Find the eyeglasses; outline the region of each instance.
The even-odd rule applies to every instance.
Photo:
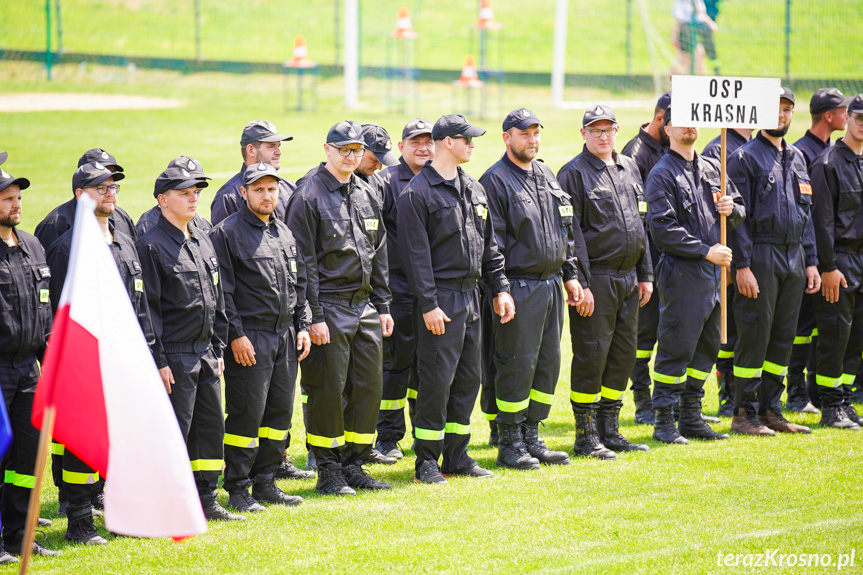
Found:
[[[863,114],[852,113],[851,116],[857,124],[858,125],[863,126]]]
[[[343,157],[347,157],[352,154],[358,158],[363,156],[365,152],[365,148],[353,149],[345,147],[341,147],[331,146],[338,151],[339,155]]]
[[[589,129],[587,130],[592,137],[599,138],[603,133],[610,137],[616,135],[619,127],[615,126],[610,128],[604,129]]]
[[[113,194],[118,194],[120,190],[120,185],[115,184],[108,186],[88,186],[88,188],[94,188],[99,195],[106,195],[109,190]]]
[[[467,136],[452,136],[449,138],[454,139],[459,139],[464,140],[466,145],[470,146],[472,142],[473,137]]]

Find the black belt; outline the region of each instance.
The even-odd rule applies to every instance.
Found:
[[[477,287],[477,278],[466,278],[461,280],[447,280],[443,279],[435,280],[436,287],[456,291],[467,292],[471,291]]]
[[[193,342],[163,342],[162,346],[165,353],[191,353],[200,354],[207,350],[211,345],[210,340],[203,340],[205,341]]]
[[[319,293],[319,302],[330,303],[348,303],[354,307],[358,307],[368,301],[369,297],[369,292],[365,290],[358,290],[354,292],[335,292]]]

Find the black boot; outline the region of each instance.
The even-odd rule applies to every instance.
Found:
[[[863,425],[863,420],[857,412],[853,404],[853,394],[852,385],[848,384],[844,384],[841,386],[843,394],[843,411],[847,418],[859,426]]]
[[[810,403],[817,409],[822,409],[821,388],[822,386],[817,385],[816,376],[813,369],[812,372],[807,371],[806,380],[807,395],[808,395]]]
[[[650,451],[649,446],[642,444],[634,444],[628,441],[619,431],[619,414],[621,406],[619,401],[609,405],[600,404],[596,420],[599,438],[603,445],[609,449],[616,452],[643,451]]]
[[[651,391],[649,387],[637,388],[633,389],[633,398],[635,406],[634,424],[638,424],[653,425],[654,421],[653,404],[652,402]]]
[[[861,427],[849,419],[841,407],[822,405],[822,416],[819,425],[826,427],[831,427],[839,429],[845,429],[859,431]]]
[[[809,413],[820,413],[818,409],[810,403],[806,387],[805,377],[803,373],[789,373],[786,375],[787,397],[785,407],[786,411]]]
[[[298,480],[311,479],[316,475],[311,471],[302,470],[296,467],[292,460],[287,455],[283,455],[282,463],[275,471],[275,477],[279,479],[285,479]]]
[[[274,476],[272,473],[264,474],[259,474],[255,476],[251,494],[254,499],[260,503],[270,503],[291,506],[299,505],[303,502],[303,498],[298,496],[293,496],[286,494],[275,485]]]
[[[717,384],[719,385],[718,400],[719,406],[717,415],[721,417],[733,417],[733,373],[729,372],[727,373],[716,371]]]
[[[679,406],[679,402],[675,402],[671,407],[673,420],[676,424],[679,420],[680,414]]]
[[[71,501],[67,506],[67,511],[68,523],[65,538],[68,541],[80,543],[88,545],[103,545],[107,544],[107,540],[101,537],[96,530],[94,525],[91,503],[87,501],[82,504],[73,504]]]
[[[316,491],[323,495],[356,495],[355,490],[350,487],[343,473],[341,468],[320,468],[318,472]]]
[[[591,410],[586,412],[577,412],[575,415],[575,428],[576,436],[573,450],[576,456],[593,457],[606,460],[612,460],[616,459],[616,454],[611,450],[605,447],[599,439],[595,426],[596,411]]]
[[[498,424],[497,426],[499,433],[497,464],[504,467],[521,470],[538,469],[540,465],[539,460],[533,457],[527,452],[526,447],[522,439],[521,428],[520,424]]]
[[[489,421],[490,433],[489,438],[488,445],[492,447],[497,447],[499,444],[499,432],[498,427],[495,421],[491,420]]]
[[[526,422],[522,424],[522,434],[527,451],[541,463],[553,465],[565,465],[569,464],[569,457],[564,451],[554,451],[547,449],[544,441],[539,438],[538,433],[539,422]]]
[[[720,440],[730,438],[730,435],[716,432],[709,427],[702,417],[701,408],[701,402],[700,398],[690,397],[680,397],[680,408],[679,433],[683,436],[690,439]]]
[[[653,438],[658,441],[669,444],[689,444],[688,440],[679,434],[674,422],[672,411],[672,406],[660,408],[655,408],[655,420]]]

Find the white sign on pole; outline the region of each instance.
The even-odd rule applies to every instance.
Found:
[[[771,129],[777,129],[781,86],[779,78],[716,77],[718,76],[672,76],[672,124],[681,127],[697,127]]]

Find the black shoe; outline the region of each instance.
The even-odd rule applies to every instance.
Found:
[[[377,451],[378,451],[385,456],[401,460],[403,457],[403,453],[397,442],[390,440],[378,440],[376,447]]]
[[[37,526],[41,528],[46,528],[52,526],[52,522],[50,519],[39,517],[37,522]]]
[[[608,405],[601,404],[597,413],[596,424],[598,434],[600,442],[607,448],[615,452],[644,451],[650,451],[649,446],[642,444],[634,444],[628,441],[619,431],[619,412],[621,408],[621,402],[615,402],[614,404]]]
[[[375,480],[357,463],[352,465],[348,465],[342,468],[343,474],[349,486],[354,489],[375,490],[388,490],[393,489],[391,485],[387,483]]]
[[[307,469],[313,471],[317,472],[317,464],[315,456],[313,451],[309,450],[307,453],[307,457],[306,464]]]
[[[678,426],[679,434],[688,439],[720,440],[729,439],[731,435],[716,432],[708,426],[704,417],[701,411],[701,402],[700,398],[685,397],[680,397],[680,420]],[[718,418],[712,418],[718,422]]]
[[[497,464],[501,466],[513,469],[523,470],[538,469],[540,465],[539,460],[531,456],[527,451],[522,438],[521,427],[519,424],[498,424],[499,438]]]
[[[544,441],[539,438],[538,432],[539,422],[526,422],[522,424],[522,434],[526,448],[529,454],[541,463],[552,465],[566,465],[570,463],[569,456],[564,451],[554,451],[547,449]]]
[[[5,547],[9,554],[20,556],[23,542],[23,531],[19,531],[18,533],[5,540]],[[43,546],[37,541],[34,540],[32,548],[32,555],[46,556],[53,556],[62,555],[62,551],[49,549]],[[45,534],[42,532],[37,532],[37,534],[41,534],[44,540]]]
[[[209,494],[203,494],[199,496],[200,498],[205,517],[208,520],[235,521],[243,521],[247,519],[244,516],[231,513],[220,505],[217,500],[214,492]]]
[[[316,487],[316,491],[323,495],[356,495],[356,492],[348,484],[341,468],[324,468],[318,470],[318,475]]]
[[[373,464],[392,465],[397,463],[398,459],[385,455],[376,449],[374,447],[369,454],[369,455],[364,458],[364,462],[367,464]]]
[[[671,406],[660,408],[655,408],[655,421],[653,439],[668,444],[688,444],[689,441],[680,435],[675,425]]]
[[[279,479],[304,480],[313,478],[316,474],[312,471],[309,471],[298,469],[290,459],[286,457],[275,471],[275,477]]]
[[[822,405],[822,416],[819,425],[826,427],[831,427],[839,429],[846,429],[856,431],[860,431],[860,426],[849,419],[846,415],[842,407]]]
[[[251,496],[260,503],[267,503],[291,506],[300,505],[303,501],[303,497],[289,495],[280,490],[275,483],[273,474],[258,474],[255,478],[253,483]]]
[[[267,510],[249,492],[248,484],[242,486],[234,486],[229,491],[228,504],[239,511],[244,512],[259,512]]]
[[[0,565],[7,564],[18,563],[18,559],[9,553],[0,545]]]
[[[843,412],[847,418],[859,426],[863,425],[863,420],[857,412],[854,406],[849,404],[842,405]]]
[[[652,402],[651,391],[649,387],[633,389],[633,398],[635,406],[634,424],[640,424],[653,425],[654,421],[653,404]]]
[[[491,420],[493,421],[489,421],[490,433],[489,438],[488,445],[492,447],[497,447],[499,443],[499,434],[498,427],[495,421]]]
[[[92,508],[90,502],[88,501],[83,504],[75,504],[69,503],[67,510],[68,524],[64,538],[68,541],[88,545],[103,545],[107,544],[107,540],[100,536],[95,528],[93,520]]]
[[[575,456],[593,457],[605,460],[615,460],[617,457],[615,453],[602,444],[598,436],[595,425],[596,412],[592,410],[585,412],[577,412],[575,415],[575,431],[576,435],[573,450]]]
[[[417,482],[429,484],[443,484],[447,483],[446,478],[442,475],[436,462],[431,460],[426,460],[417,468],[414,480]]]
[[[817,414],[821,412],[810,402],[807,390],[805,378],[803,373],[795,374],[790,373],[786,375],[787,392],[787,398],[784,408],[786,411]]]
[[[455,470],[441,473],[445,477],[451,477],[456,476],[463,477],[486,478],[494,476],[492,471],[482,468],[477,463],[467,469]]]

